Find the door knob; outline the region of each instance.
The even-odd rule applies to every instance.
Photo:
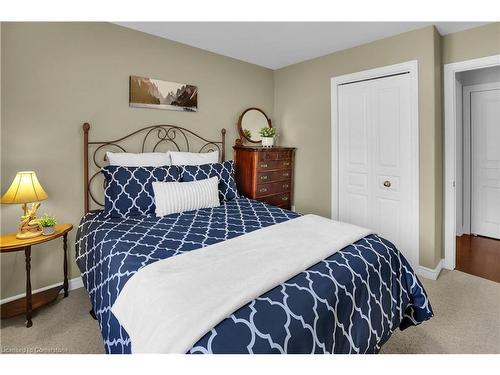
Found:
[[[386,181],[385,180],[383,184],[384,186],[385,187],[391,187],[391,182],[387,180]]]

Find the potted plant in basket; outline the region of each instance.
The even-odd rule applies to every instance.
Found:
[[[55,231],[54,227],[57,223],[56,218],[47,214],[46,214],[37,220],[42,228],[43,235],[50,235],[54,233]]]
[[[277,135],[276,129],[269,127],[265,127],[261,129],[259,133],[261,137],[262,142],[262,146],[267,147],[272,147],[274,144],[274,139]]]

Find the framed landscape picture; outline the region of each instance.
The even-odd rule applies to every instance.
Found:
[[[187,84],[165,81],[154,79],[135,76],[130,76],[129,103],[130,107],[138,107],[162,109],[193,112],[197,112],[197,100],[198,90],[197,86]]]

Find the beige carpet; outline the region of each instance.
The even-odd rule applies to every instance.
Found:
[[[449,353],[500,353],[500,283],[491,281],[457,271],[443,271],[438,280],[434,281],[421,278],[430,300],[435,316],[430,320],[416,327],[411,327],[403,331],[397,330],[382,349],[381,353],[415,353],[426,354]]]
[[[443,271],[438,281],[422,279],[434,309],[435,317],[429,321],[417,327],[411,327],[402,332],[397,330],[382,349],[382,353],[500,353],[500,284],[456,271]],[[22,352],[69,353],[104,353],[103,346],[97,323],[87,312],[91,307],[84,288],[70,292],[69,298],[59,300],[52,305],[41,309],[35,313],[32,327],[28,329],[24,327],[24,317],[18,317],[1,321],[0,344],[2,353]]]

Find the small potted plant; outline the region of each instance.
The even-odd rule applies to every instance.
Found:
[[[274,144],[274,139],[277,135],[276,129],[269,127],[265,127],[261,129],[259,133],[261,137],[262,142],[262,146],[267,147],[272,147]]]
[[[46,214],[37,220],[42,228],[43,235],[47,236],[53,234],[55,231],[54,227],[57,223],[56,218],[47,214]]]

